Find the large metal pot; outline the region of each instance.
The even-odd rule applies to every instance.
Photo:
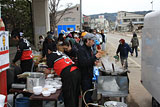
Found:
[[[38,86],[42,86],[42,88],[45,84],[45,75],[42,73],[37,73],[33,72],[30,74],[31,75],[27,77],[27,89],[29,92],[33,92],[33,87]]]

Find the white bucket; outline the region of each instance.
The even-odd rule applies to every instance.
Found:
[[[127,107],[127,104],[126,104],[122,102],[112,101],[108,101],[104,103],[104,107]]]
[[[5,101],[6,96],[1,94],[0,95],[0,107],[4,107]]]

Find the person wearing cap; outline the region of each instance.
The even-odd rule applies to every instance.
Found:
[[[56,42],[53,38],[53,35],[51,34],[47,34],[47,37],[46,37],[44,42],[43,43],[42,55],[42,59],[43,58],[48,56],[48,49],[49,47],[54,49],[51,50],[56,50],[57,49],[56,46]]]
[[[79,35],[81,36],[79,37],[80,39],[79,43],[82,47],[83,43],[83,37],[88,33],[86,32],[82,31],[84,32],[81,32]]]
[[[120,43],[117,49],[116,53],[117,57],[120,52],[120,57],[122,66],[124,69],[124,70],[128,71],[128,60],[127,62],[128,56],[129,51],[130,52],[132,56],[132,51],[130,47],[127,43],[126,44],[124,39],[120,39],[119,42]]]
[[[48,74],[52,72],[49,70],[53,69],[56,74],[62,78],[62,95],[64,99],[64,103],[65,107],[78,107],[80,88],[80,84],[81,80],[80,82],[81,77],[80,72],[78,69],[78,68],[74,63],[68,56],[64,54],[60,51],[56,50],[52,50],[54,49],[49,47],[48,49],[52,52],[47,54],[49,55],[48,56],[47,61],[48,69],[46,69],[45,73]],[[62,45],[59,46],[63,47]]]
[[[78,53],[78,66],[81,73],[81,86],[83,94],[84,94],[84,92],[88,90],[93,88],[92,80],[93,76],[93,67],[97,59],[98,59],[102,56],[100,55],[102,54],[98,53],[94,55],[92,50],[91,48],[94,44],[94,40],[96,39],[95,35],[91,34],[92,33],[88,33],[82,38],[84,39],[84,43],[82,47],[79,48]],[[92,92],[87,92],[85,96],[85,99],[86,103],[90,103],[92,102],[91,95],[92,97]],[[82,107],[85,107],[84,102],[82,103]]]
[[[90,29],[90,31],[89,32],[93,34],[93,36],[94,34],[96,38],[95,41],[94,45],[92,46],[93,52],[93,54],[96,54],[97,52],[97,50],[101,50],[100,42],[99,39],[100,39],[98,33],[97,35],[97,30],[95,29]]]
[[[16,54],[12,62],[13,62],[14,65],[16,65],[16,63],[19,59],[20,61],[20,66],[23,74],[24,71],[25,72],[30,72],[32,67],[33,61],[33,56],[30,44],[28,40],[24,38],[23,37],[23,33],[21,32],[19,32],[15,30],[13,32],[12,30],[11,36],[13,40],[18,41],[17,50]]]

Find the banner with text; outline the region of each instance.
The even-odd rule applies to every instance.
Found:
[[[1,72],[9,68],[9,32],[7,31],[0,31],[0,72]]]

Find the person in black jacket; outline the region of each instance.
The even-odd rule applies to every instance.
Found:
[[[64,53],[70,57],[75,63],[77,66],[77,61],[78,61],[77,57],[78,51],[78,47],[69,40],[65,40],[62,45],[63,45]]]
[[[102,40],[102,44],[101,42],[102,46],[102,50],[105,51],[106,49],[106,35],[104,33],[104,29],[102,29],[101,32]]]
[[[83,46],[79,48],[78,53],[78,66],[81,73],[81,86],[83,93],[88,90],[93,88],[92,80],[93,76],[93,67],[96,61],[96,59],[100,58],[101,57],[100,53],[98,53],[95,55],[94,55],[92,50],[91,48],[94,44],[94,40],[96,39],[95,35],[91,34],[92,33],[88,33],[84,36],[83,40],[84,38],[84,44]],[[85,96],[85,99],[86,103],[90,103],[92,102],[91,95],[92,97],[92,92],[88,92]],[[84,103],[83,102],[82,106],[85,107]]]
[[[43,43],[42,56],[43,59],[46,55],[47,58],[48,54],[48,49],[49,47],[53,49],[51,50],[56,50],[57,49],[56,45],[56,41],[53,39],[53,35],[49,34],[48,33],[47,37],[46,37],[44,42]]]
[[[17,53],[16,53],[15,57],[12,62],[13,62],[14,65],[16,65],[16,63],[19,59],[20,61],[20,66],[23,74],[23,72],[30,72],[32,67],[33,61],[33,56],[31,48],[29,41],[24,38],[23,37],[23,33],[21,32],[19,32],[15,30],[13,31],[12,31],[11,35],[13,40],[18,41],[17,49]]]

